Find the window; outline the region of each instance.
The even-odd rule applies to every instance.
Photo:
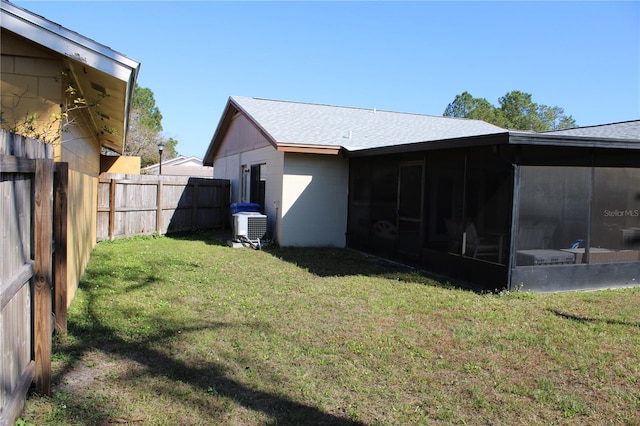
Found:
[[[261,206],[261,210],[264,211],[265,205],[266,176],[266,164],[258,164],[256,165],[252,165],[250,171],[250,202],[258,204]]]

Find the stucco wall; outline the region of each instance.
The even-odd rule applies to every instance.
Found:
[[[231,202],[249,201],[242,199],[242,167],[260,164],[265,164],[266,175],[265,194],[265,212],[268,216],[270,233],[281,246],[329,246],[344,247],[346,243],[345,237],[347,217],[348,171],[348,160],[337,156],[308,154],[296,154],[279,152],[247,119],[240,114],[232,122],[223,140],[214,160],[214,177],[231,181]]]
[[[265,164],[266,175],[265,194],[265,203],[264,210],[268,218],[270,232],[275,239],[279,240],[278,230],[279,228],[278,224],[281,208],[280,210],[282,187],[283,153],[277,151],[269,145],[269,146],[250,151],[215,159],[214,164],[214,177],[221,179],[229,179],[231,184],[230,203],[242,202],[241,196],[242,192],[242,181],[241,177],[243,164],[249,166],[259,164]]]
[[[101,158],[101,165],[100,169],[101,173],[126,174],[132,174],[139,175],[141,170],[140,171],[141,158],[136,156],[109,156],[103,155]]]
[[[345,237],[347,218],[348,188],[348,160],[338,156],[303,154],[286,154],[284,160],[282,208],[280,230],[281,238],[279,243],[283,246],[327,246],[344,247],[346,243]]]

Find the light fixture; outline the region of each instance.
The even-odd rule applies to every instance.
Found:
[[[164,144],[162,141],[158,143],[159,159],[160,159],[159,164],[159,175],[163,174],[162,173],[162,156],[164,148]]]

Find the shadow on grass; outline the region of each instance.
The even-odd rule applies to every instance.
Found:
[[[218,246],[227,246],[227,242],[231,237],[231,230],[215,229],[213,230],[206,230],[194,232],[177,232],[165,235],[168,238],[185,241],[202,241],[209,245]]]
[[[198,424],[220,424],[229,418],[233,409],[230,405],[229,399],[246,409],[261,413],[269,418],[268,424],[343,425],[363,425],[363,423],[328,413],[278,394],[252,388],[231,378],[231,374],[220,362],[198,359],[192,363],[159,349],[165,343],[169,344],[176,336],[204,330],[216,330],[230,327],[261,328],[260,324],[245,323],[235,324],[204,320],[189,324],[160,317],[148,317],[145,322],[154,324],[157,331],[132,341],[131,337],[124,337],[120,331],[103,324],[96,309],[98,297],[105,297],[105,286],[112,278],[109,270],[90,269],[81,284],[86,294],[86,310],[83,315],[70,317],[68,329],[70,343],[60,342],[56,344],[57,350],[68,359],[53,378],[54,389],[71,377],[87,354],[97,352],[132,362],[141,367],[142,375],[154,378],[157,388],[153,390],[165,400],[199,414]],[[92,389],[67,387],[65,391],[57,394],[58,402],[62,407],[68,424],[103,424],[137,422],[154,422],[153,418],[130,418],[114,416],[117,410],[107,399]],[[137,377],[124,376],[110,379],[103,386],[116,387],[120,380],[133,383],[126,386],[138,386]],[[148,285],[149,271],[137,269],[129,273],[136,275],[140,286]],[[248,365],[247,359],[226,359],[249,368],[266,368],[255,364]],[[127,317],[127,309],[121,308],[112,314]],[[187,392],[175,392],[175,388],[186,386],[194,390]],[[98,366],[93,366],[93,372],[100,371]]]
[[[319,277],[336,277],[358,275],[372,277],[376,276],[388,278],[404,282],[417,283],[430,286],[451,289],[459,289],[483,293],[487,292],[476,288],[464,282],[455,280],[432,273],[411,265],[402,263],[351,249],[333,248],[289,248],[267,247],[263,250],[286,262],[291,263]]]
[[[618,320],[606,319],[600,319],[581,316],[570,314],[553,309],[549,309],[550,312],[562,318],[582,323],[603,323],[611,325],[619,325],[636,327],[640,327],[640,322],[631,322]]]
[[[444,288],[454,288],[475,291],[481,291],[466,283],[453,280],[428,272],[412,266],[347,248],[341,248],[287,247],[283,248],[276,245],[265,244],[261,250],[283,261],[297,266],[319,277],[366,276],[379,276],[392,278],[400,281],[417,282],[427,285]],[[202,241],[210,245],[219,246],[228,246],[228,242],[231,238],[231,230],[212,230],[195,233],[186,233],[167,235],[171,238],[189,241]],[[248,246],[243,249],[252,250]]]

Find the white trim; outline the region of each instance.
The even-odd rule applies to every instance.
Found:
[[[67,29],[44,18],[3,0],[2,5],[2,27],[25,38],[33,41],[54,51],[78,62],[84,63],[107,74],[126,82],[134,80],[141,64],[107,47]]]

